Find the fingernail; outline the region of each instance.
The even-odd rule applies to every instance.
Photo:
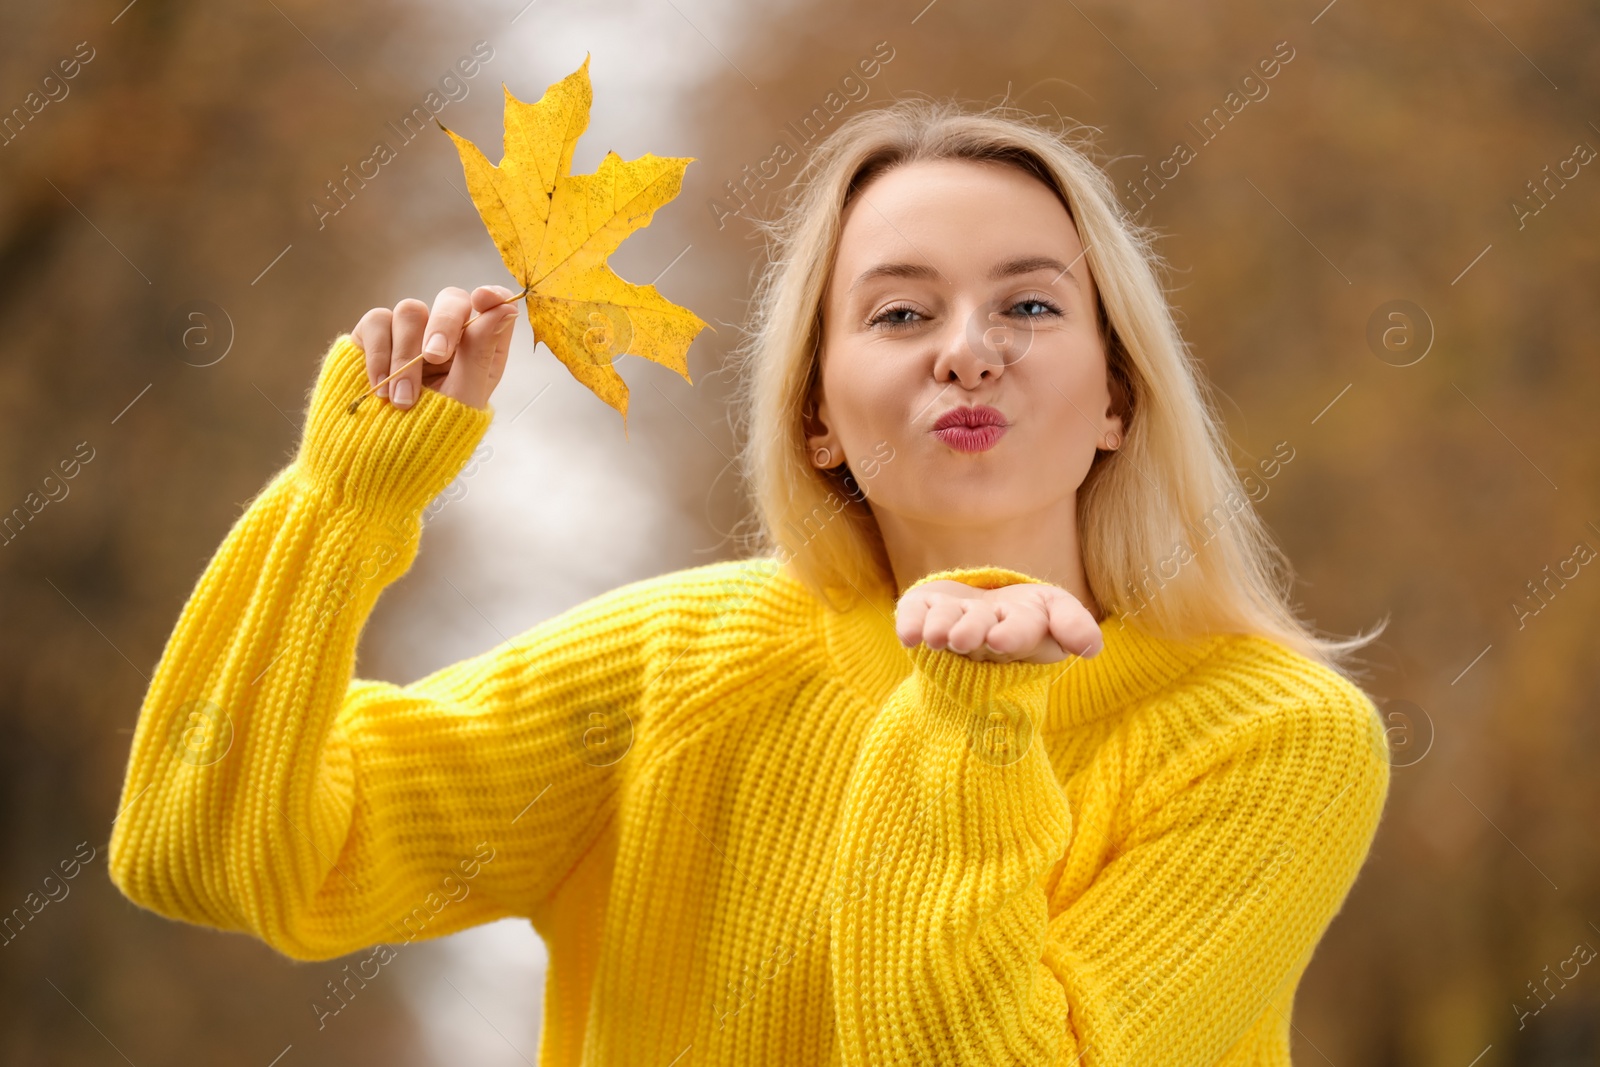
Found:
[[[388,381],[384,381],[376,387],[375,395],[380,398],[388,398],[390,384]]]
[[[433,355],[441,355],[446,352],[447,344],[445,336],[441,333],[435,333],[427,340],[424,351]]]
[[[411,381],[405,377],[394,382],[393,401],[396,406],[409,406],[413,400],[413,386]]]

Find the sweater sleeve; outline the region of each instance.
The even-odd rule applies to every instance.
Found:
[[[1213,1064],[1297,977],[1358,873],[1387,791],[1388,767],[1380,724],[1360,700],[1276,711],[1196,752],[1138,794],[1138,817],[1116,855],[1076,900],[1052,903],[1050,891],[1072,836],[1072,811],[1035,727],[1043,721],[1051,679],[1069,664],[984,663],[919,644],[912,650],[913,670],[887,700],[870,730],[851,780],[841,834],[830,951],[843,1064],[1058,1065]],[[929,575],[988,586],[1038,580],[994,567]]]
[[[543,623],[510,642],[405,686],[352,678],[359,634],[381,590],[407,570],[419,549],[422,511],[466,463],[494,415],[426,389],[409,412],[372,399],[351,415],[345,405],[368,384],[361,351],[343,334],[324,357],[297,456],[248,504],[203,572],[166,644],[141,708],[110,844],[111,879],[130,900],[168,917],[253,934],[294,959],[326,959],[378,943],[431,937],[527,910],[560,882],[608,813],[643,679],[642,627],[632,599],[609,593]]]

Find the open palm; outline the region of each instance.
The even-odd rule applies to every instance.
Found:
[[[1067,655],[1094,656],[1103,646],[1103,637],[1093,616],[1076,597],[1058,586],[1035,583],[1016,584],[988,590],[948,579],[921,584],[904,595],[897,605],[896,631],[908,648],[922,642],[936,649],[951,651],[977,661],[1051,663],[1065,659]]]

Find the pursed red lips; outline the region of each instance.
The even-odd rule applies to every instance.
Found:
[[[955,406],[947,410],[936,420],[931,432],[950,447],[962,452],[982,452],[992,447],[1006,431],[1009,423],[1001,412],[988,405]]]

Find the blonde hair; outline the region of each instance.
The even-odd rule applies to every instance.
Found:
[[[741,468],[754,504],[746,548],[790,565],[796,577],[826,604],[841,610],[869,589],[898,596],[878,526],[854,473],[844,464],[824,472],[809,462],[804,423],[819,377],[823,295],[835,261],[844,211],[857,191],[891,168],[919,161],[968,160],[1017,166],[1055,190],[1075,224],[1096,284],[1112,394],[1124,408],[1124,434],[1120,449],[1098,452],[1077,496],[1081,551],[1090,590],[1102,608],[1159,635],[1181,639],[1224,633],[1260,634],[1333,668],[1383,630],[1343,640],[1318,635],[1290,606],[1293,569],[1258,515],[1229,456],[1209,386],[1180,335],[1160,278],[1168,267],[1154,247],[1157,233],[1124,213],[1108,175],[1093,159],[1083,126],[1055,132],[1034,117],[1001,106],[966,112],[958,103],[912,97],[856,114],[818,145],[797,175],[774,222],[755,222],[768,241],[768,263],[756,287],[752,325],[734,355]]]

